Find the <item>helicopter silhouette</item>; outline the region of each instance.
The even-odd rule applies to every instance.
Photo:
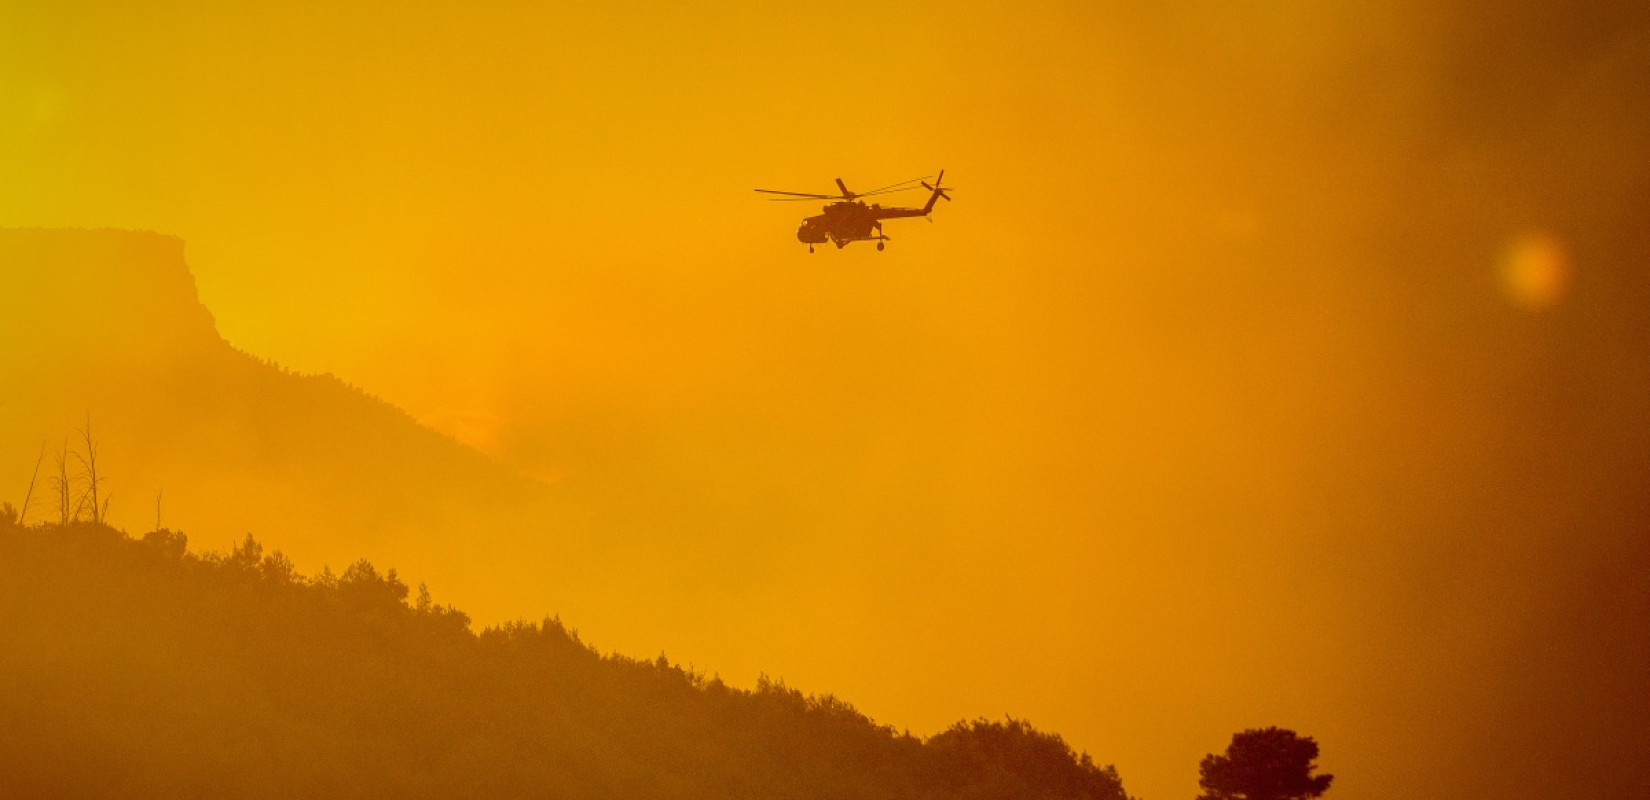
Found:
[[[830,241],[839,249],[854,241],[876,241],[876,249],[882,251],[890,238],[883,233],[882,222],[887,219],[909,217],[929,217],[938,199],[951,200],[942,184],[944,172],[943,168],[931,186],[922,178],[908,180],[862,193],[850,191],[839,177],[835,180],[841,194],[832,195],[756,189],[757,192],[788,196],[768,199],[778,201],[837,200],[823,208],[823,213],[805,218],[797,232],[798,240],[809,245],[809,253],[814,252],[814,245]],[[889,193],[918,189],[917,184],[931,192],[926,204],[920,208],[884,207],[878,204],[868,204],[859,198]]]

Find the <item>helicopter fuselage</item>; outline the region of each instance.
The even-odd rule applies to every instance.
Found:
[[[860,194],[850,191],[839,177],[836,181],[840,194],[835,196],[822,194],[760,189],[756,192],[785,196],[779,199],[793,202],[802,199],[840,199],[825,206],[821,214],[805,217],[797,232],[797,240],[808,245],[811,253],[814,245],[830,242],[841,248],[854,241],[876,241],[878,250],[882,250],[888,238],[882,231],[882,222],[887,219],[907,217],[926,217],[931,213],[938,199],[950,199],[943,184],[944,170],[941,170],[931,186],[922,178],[905,181]],[[861,197],[917,188],[913,183],[929,190],[931,194],[922,208],[884,207],[879,204],[866,204]]]
[[[881,220],[892,218],[926,216],[932,208],[932,201],[927,208],[886,208],[877,204],[867,204],[862,201],[845,201],[827,205],[821,214],[805,218],[797,232],[798,241],[812,245],[829,241],[841,248],[854,241],[882,240],[886,238],[881,232]]]

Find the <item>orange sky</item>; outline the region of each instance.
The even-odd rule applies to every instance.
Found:
[[[927,734],[963,716],[1025,716],[1118,767],[1132,793],[1155,800],[1194,793],[1197,759],[1241,728],[1280,724],[1319,737],[1338,797],[1529,791],[1560,779],[1503,763],[1538,734],[1506,732],[1520,718],[1597,732],[1627,727],[1604,711],[1645,661],[1643,640],[1619,641],[1645,613],[1647,255],[1650,23],[1630,2],[1570,12],[1493,4],[1283,3],[1241,12],[1220,3],[673,3],[113,3],[0,1],[0,224],[148,228],[183,237],[204,301],[234,345],[301,371],[331,371],[600,510],[601,529],[625,545],[655,591],[626,608],[543,607],[530,592],[444,598],[489,620],[559,611],[599,646],[693,662],[748,685],[760,670],[849,699],[879,720]],[[929,223],[894,221],[886,253],[860,245],[808,255],[793,231],[811,204],[762,202],[750,189],[868,188],[944,168],[958,190]],[[1534,660],[1586,641],[1601,650]]]

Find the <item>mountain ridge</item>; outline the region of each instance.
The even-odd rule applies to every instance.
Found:
[[[168,308],[197,323],[180,335],[162,338],[161,343],[192,341],[196,347],[221,345],[260,364],[292,377],[338,384],[338,388],[363,397],[386,411],[446,439],[452,439],[418,421],[413,415],[388,400],[329,371],[307,373],[288,368],[275,359],[259,355],[233,344],[218,331],[214,314],[199,298],[198,285],[185,257],[187,244],[181,237],[151,230],[108,228],[0,228],[0,261],[8,271],[0,280],[33,284],[33,291],[23,292],[13,285],[11,293],[27,301],[13,304],[7,316],[14,326],[47,321],[37,316],[33,320],[25,313],[29,308],[54,310],[71,306],[68,295],[41,298],[40,286],[73,287],[72,295],[77,299],[84,297],[88,287],[100,287],[102,279],[115,278],[114,287],[126,293],[161,286],[163,298],[171,297],[177,302]],[[18,249],[32,249],[36,252],[58,251],[58,257],[47,261],[18,257]],[[455,439],[453,443],[525,478],[532,478]],[[63,281],[47,281],[41,270],[80,270]],[[104,290],[91,296],[105,300],[105,309],[91,308],[86,312],[106,311],[116,292]],[[118,258],[148,252],[153,258]],[[36,269],[34,276],[19,270]],[[165,316],[152,314],[157,321]]]
[[[366,551],[428,576],[437,585],[468,597],[486,619],[506,619],[525,611],[491,600],[488,585],[499,580],[521,583],[567,576],[573,550],[597,548],[568,506],[545,484],[422,424],[402,409],[330,374],[303,374],[236,348],[219,334],[212,313],[200,302],[182,239],[146,230],[0,228],[0,336],[14,345],[0,350],[0,463],[9,467],[20,498],[29,466],[45,445],[47,470],[89,423],[111,477],[112,523],[141,530],[158,527],[279,534],[290,541],[289,554],[308,569],[349,563]],[[476,559],[458,559],[455,531],[545,531],[532,537],[464,542],[466,548],[498,540],[485,571],[471,566]]]
[[[0,788],[34,797],[454,797],[625,797],[666,800],[712,797],[810,800],[840,797],[933,800],[1130,800],[1116,772],[1020,720],[965,722],[922,740],[878,724],[832,695],[809,695],[766,678],[744,691],[667,660],[603,656],[557,619],[495,626],[472,635],[461,612],[432,604],[423,592],[410,604],[407,584],[361,559],[342,573],[305,577],[249,536],[228,553],[193,555],[171,531],[155,531],[138,541],[97,523],[18,526],[9,506],[0,510],[0,674],[8,675],[0,704]]]

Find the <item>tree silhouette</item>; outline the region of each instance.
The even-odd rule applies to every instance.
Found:
[[[1319,745],[1310,737],[1301,737],[1291,730],[1270,727],[1265,729],[1247,730],[1234,735],[1225,755],[1207,754],[1200,763],[1200,785],[1204,791],[1198,800],[1305,800],[1322,795],[1330,786],[1333,775],[1313,775]]]
[[[1015,719],[961,723],[925,741],[877,723],[834,695],[810,695],[764,675],[751,691],[669,661],[600,653],[556,618],[472,630],[464,612],[435,603],[421,584],[414,600],[397,572],[360,559],[338,574],[298,575],[290,560],[248,534],[226,552],[190,553],[183,534],[159,528],[138,540],[89,519],[24,527],[0,507],[0,686],[0,797],[214,798],[276,800],[298,797],[529,798],[660,800],[1129,800],[1115,769],[1074,751],[1062,738]]]
[[[101,485],[104,481],[98,470],[98,446],[92,433],[91,416],[88,411],[85,427],[77,430],[85,450],[75,455],[80,464],[85,492],[82,498],[82,504],[88,499],[91,522],[102,524],[105,520],[108,504],[107,496],[100,502]]]
[[[43,441],[31,478],[28,489],[25,495],[22,507],[17,519],[18,524],[26,524],[28,511],[38,476],[40,465],[43,459],[47,444]]]
[[[74,483],[69,471],[70,458],[67,440],[65,439],[56,458],[57,475],[51,481],[58,494],[59,527],[67,527],[70,522],[78,518],[79,510],[73,503],[72,497],[74,489]]]

